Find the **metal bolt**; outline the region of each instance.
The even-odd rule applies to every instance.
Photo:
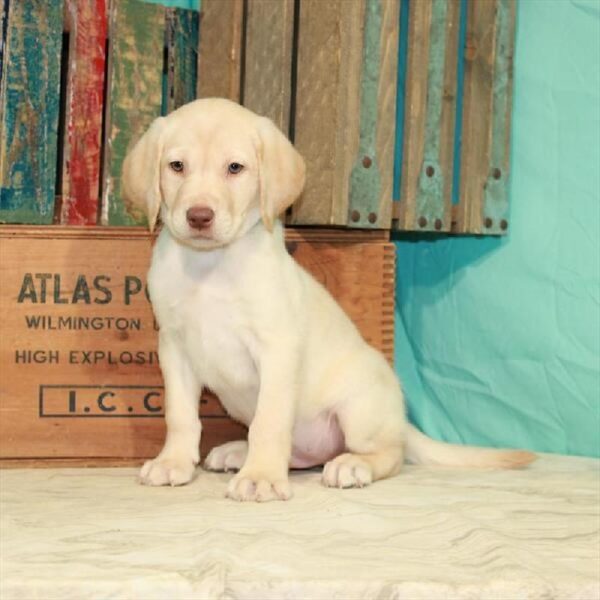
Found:
[[[418,218],[418,225],[422,228],[426,227],[427,223],[427,221],[426,217],[422,216]]]
[[[435,220],[434,226],[437,231],[441,230],[442,226],[442,220],[438,218],[438,219]]]
[[[503,231],[507,229],[508,227],[508,222],[504,219],[502,219],[500,223],[500,227]]]
[[[368,221],[372,224],[374,224],[377,220],[377,214],[373,212],[370,212],[368,216]]]
[[[492,171],[492,175],[494,179],[498,180],[501,178],[502,174],[501,170],[498,168],[494,168]]]
[[[435,173],[435,170],[433,166],[430,165],[426,167],[426,174],[428,177],[432,177]]]
[[[363,166],[366,168],[370,168],[372,164],[372,160],[369,156],[365,156],[362,161]]]
[[[484,224],[487,229],[491,228],[493,224],[493,220],[491,218],[487,217],[486,217],[484,221]]]
[[[353,210],[351,213],[351,220],[354,222],[358,222],[360,219],[360,214],[358,210]]]

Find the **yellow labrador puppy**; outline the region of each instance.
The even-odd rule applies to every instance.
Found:
[[[368,345],[329,293],[287,254],[279,215],[301,194],[305,177],[304,160],[271,121],[224,99],[201,99],[155,121],[125,159],[122,188],[132,210],[144,210],[152,229],[160,212],[164,226],[157,240],[148,277],[149,290],[159,328],[159,356],[165,384],[167,437],[161,453],[142,467],[140,480],[147,485],[180,485],[191,481],[198,461],[201,426],[197,411],[201,387],[207,386],[217,394],[229,414],[249,427],[248,441],[231,442],[211,451],[204,464],[210,470],[239,470],[228,485],[227,495],[233,499],[263,501],[291,498],[288,468],[324,465],[322,480],[327,487],[359,487],[398,473],[404,461],[429,464],[489,467],[519,467],[534,459],[530,452],[471,448],[435,442],[407,424],[400,382],[381,354]]]

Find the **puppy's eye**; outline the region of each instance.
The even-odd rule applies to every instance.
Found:
[[[244,168],[244,166],[239,163],[233,162],[228,165],[228,172],[233,175],[239,174]]]
[[[179,173],[183,172],[184,167],[184,163],[181,161],[172,161],[169,163],[169,167],[175,172]]]

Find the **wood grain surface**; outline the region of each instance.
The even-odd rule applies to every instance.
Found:
[[[244,8],[244,0],[202,0],[201,7],[200,34],[200,49],[198,59],[198,98],[223,97],[239,102],[241,97],[242,47]]]
[[[199,11],[170,8],[166,12],[166,29],[168,60],[168,80],[166,104],[166,114],[195,99],[197,92],[197,76],[199,37]]]
[[[98,217],[100,188],[102,128],[106,58],[107,22],[107,0],[65,0],[66,27],[69,31],[69,53],[65,126],[63,145],[61,224],[74,225],[96,225]]]
[[[458,233],[495,234],[505,234],[508,229],[508,181],[510,137],[510,120],[512,101],[512,73],[515,31],[516,5],[515,0],[474,0],[468,4],[467,37],[465,53],[464,97],[460,181],[460,203],[455,207],[454,222],[454,231]]]
[[[342,0],[304,0],[300,3],[296,101],[295,144],[305,159],[307,167],[307,180],[304,192],[292,207],[289,223],[297,225],[345,225],[348,220],[348,208],[350,173],[358,150],[359,139],[360,79],[363,49],[362,29],[365,11],[365,0],[348,1]]]
[[[244,105],[258,114],[269,117],[287,136],[289,129],[290,120],[292,53],[294,6],[294,0],[254,0],[248,4],[246,23],[245,64],[244,87],[243,93]]]
[[[57,138],[59,111],[63,8],[62,0],[48,2],[41,0],[19,0],[10,3],[6,28],[6,42],[3,53],[3,72],[0,99],[0,222],[25,223],[51,223],[53,219],[57,154]]]
[[[139,225],[127,211],[120,193],[120,181],[122,164],[128,149],[143,133],[155,118],[161,115],[163,92],[163,54],[165,38],[165,8],[159,5],[145,3],[138,0],[117,0],[111,4],[110,14],[108,80],[105,133],[101,222],[105,225]]]
[[[154,237],[141,231],[129,232],[124,228],[0,227],[0,330],[0,364],[4,365],[0,387],[0,458],[29,458],[138,459],[154,455],[160,449],[164,435],[161,377],[156,350],[156,333],[150,304],[145,292],[145,279]],[[316,233],[311,237],[304,229],[287,235],[287,248],[295,259],[325,285],[356,324],[367,341],[383,352],[389,361],[393,360],[394,279],[395,246],[369,233],[352,232]],[[226,417],[215,397],[205,396],[200,409],[205,418],[204,449],[242,435],[241,427]]]

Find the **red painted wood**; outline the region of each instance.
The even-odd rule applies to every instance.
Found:
[[[97,223],[101,161],[101,140],[106,53],[107,21],[107,0],[65,0],[66,23],[70,30],[69,61],[65,133],[61,222],[70,225],[93,225]]]

